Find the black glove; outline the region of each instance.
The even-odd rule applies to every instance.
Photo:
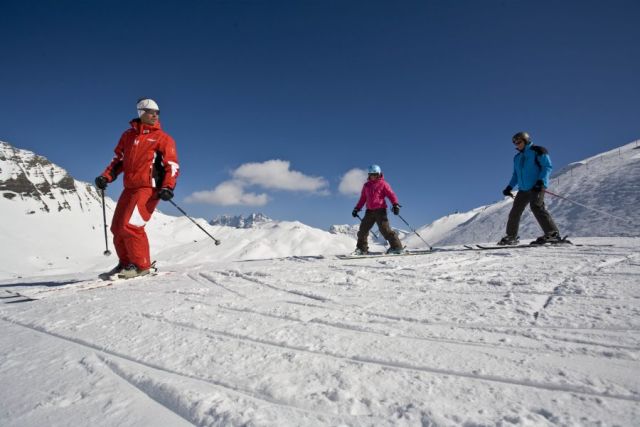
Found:
[[[504,196],[508,196],[513,197],[513,194],[511,192],[512,188],[511,186],[507,186],[503,191],[502,193]]]
[[[98,189],[105,190],[107,187],[108,182],[107,178],[101,175],[95,178],[95,184]]]
[[[398,215],[399,214],[401,205],[397,204],[394,204],[392,207],[392,212],[396,215]]]
[[[169,188],[163,188],[159,191],[158,196],[158,197],[164,201],[168,201],[172,199],[174,195],[173,191]]]
[[[532,189],[532,191],[539,192],[543,190],[544,186],[544,184],[542,180],[538,180],[535,184]]]
[[[352,212],[352,216],[355,217],[357,217],[359,212],[359,209],[355,208],[354,208]]]

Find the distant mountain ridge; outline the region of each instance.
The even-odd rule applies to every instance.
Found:
[[[215,218],[210,221],[209,224],[215,226],[226,226],[236,228],[252,228],[274,221],[270,218],[262,213],[253,213],[245,217],[242,215],[233,216],[227,215],[222,215]]]

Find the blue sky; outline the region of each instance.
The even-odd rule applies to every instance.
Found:
[[[37,152],[68,170],[75,178],[90,181],[106,167],[119,137],[135,114],[135,100],[144,95],[159,102],[164,129],[176,139],[181,169],[175,200],[193,216],[209,218],[222,214],[264,213],[278,220],[298,220],[317,227],[353,222],[350,213],[358,197],[339,191],[345,173],[379,163],[403,205],[402,216],[417,228],[453,211],[463,211],[498,200],[511,175],[512,135],[521,129],[530,132],[535,142],[548,148],[556,168],[640,138],[640,1],[404,1],[276,0],[152,2],[3,1],[0,16],[0,140]],[[109,188],[109,195],[118,198],[121,180]],[[171,205],[162,205],[163,212],[177,214]]]

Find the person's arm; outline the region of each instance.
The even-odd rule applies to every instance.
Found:
[[[389,183],[385,181],[385,185],[384,192],[385,196],[389,199],[392,205],[399,205],[398,199],[396,195],[392,189]]]
[[[551,174],[552,170],[552,164],[550,158],[548,154],[543,154],[538,156],[540,167],[540,174],[539,172],[538,180],[543,182],[544,187],[547,188],[548,186],[549,178]]]
[[[513,165],[513,171],[511,179],[508,185],[508,187],[511,187],[510,190],[516,187],[518,182],[518,179],[516,171],[516,162],[517,154],[514,158]]]
[[[357,211],[360,211],[364,205],[366,201],[366,198],[365,187],[364,185],[361,191],[361,195],[360,198],[357,203],[355,207],[356,212]]]
[[[164,171],[164,178],[162,184],[162,188],[167,188],[173,190],[175,189],[177,179],[179,175],[179,166],[175,142],[168,134],[163,140],[159,147],[159,151],[162,156]]]
[[[109,183],[117,179],[118,175],[122,172],[123,168],[124,160],[124,134],[120,139],[117,145],[114,150],[115,155],[110,163],[102,173],[101,176],[105,177]]]

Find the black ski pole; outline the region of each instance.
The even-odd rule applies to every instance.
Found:
[[[398,216],[420,239],[429,247],[429,250],[433,250],[432,246],[427,242],[418,234],[416,230],[411,227],[408,223],[402,216],[398,214]]]
[[[215,238],[194,220],[181,208],[174,202],[171,200],[168,201],[173,205],[192,222],[206,234],[212,239],[214,240],[215,244],[216,245],[220,245],[221,241]]]
[[[379,240],[379,236],[372,230],[369,231],[372,233],[376,240]],[[359,219],[361,223],[362,221],[362,219],[358,213],[357,216]],[[385,242],[385,247],[386,245],[386,240]]]
[[[106,249],[103,254],[106,256],[110,256],[111,254],[110,250],[108,248],[107,226],[106,222],[106,218],[105,201],[104,189],[101,189],[102,208],[103,212],[103,221],[104,227],[105,243]]]

